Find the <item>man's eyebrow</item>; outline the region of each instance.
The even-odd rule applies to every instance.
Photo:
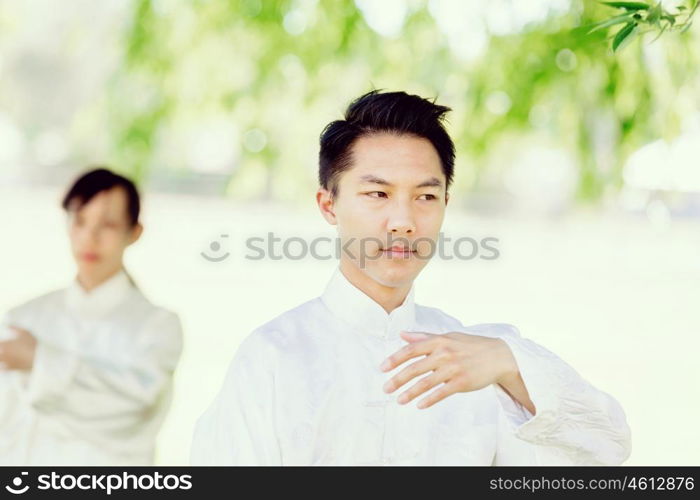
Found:
[[[442,183],[438,178],[434,177],[433,177],[416,186],[417,188],[430,187],[442,187]]]
[[[393,186],[393,184],[386,180],[378,177],[371,174],[366,174],[368,175],[364,175],[360,178],[360,182],[365,183],[371,183],[383,185],[388,186]],[[437,177],[433,177],[417,185],[416,188],[432,187],[436,187],[441,188],[443,184]]]
[[[360,179],[361,182],[366,183],[371,183],[389,186],[393,185],[388,181],[370,174],[367,175],[363,175]]]

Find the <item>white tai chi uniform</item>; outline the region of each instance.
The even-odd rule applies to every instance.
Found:
[[[322,295],[281,315],[252,332],[239,346],[218,396],[196,424],[191,454],[192,464],[294,465],[313,464],[363,465],[378,464],[422,465],[528,465],[621,464],[628,458],[631,448],[630,432],[623,409],[613,397],[591,385],[558,356],[519,334],[516,328],[507,324],[483,324],[468,326],[439,310],[414,304],[414,287],[402,304],[390,313],[349,282],[337,268]],[[476,391],[454,394],[426,409],[417,409],[416,404],[425,394],[403,406],[396,402],[399,394],[415,383],[415,379],[393,394],[383,393],[383,384],[401,369],[385,373],[378,368],[382,361],[407,343],[398,334],[403,330],[436,333],[461,332],[504,339],[512,351],[529,394],[536,407],[535,416],[495,384]]]
[[[170,403],[173,373],[182,349],[182,332],[178,315],[151,304],[133,284],[123,270],[88,293],[75,281],[67,288],[49,293],[11,310],[2,319],[2,327],[15,326],[29,331],[37,340],[33,370],[29,372],[0,369],[0,465],[145,465],[153,463],[155,438]],[[12,332],[3,327],[5,338]]]

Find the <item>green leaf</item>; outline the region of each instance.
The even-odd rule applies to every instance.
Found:
[[[623,42],[628,38],[637,26],[637,23],[628,23],[621,29],[618,32],[615,36],[612,45],[613,52],[614,51],[618,50]]]
[[[662,13],[661,5],[662,4],[658,3],[652,7],[648,12],[646,20],[649,24],[653,24],[659,27],[659,23]]]
[[[661,18],[669,22],[670,25],[674,25],[676,20],[675,16],[669,14],[665,14],[661,16]]]
[[[640,2],[601,2],[601,3],[609,6],[615,8],[622,8],[628,10],[644,10],[649,9],[650,6],[648,4]]]
[[[611,18],[607,20],[596,23],[593,26],[587,33],[588,34],[598,31],[617,24],[628,22],[632,20],[632,14],[626,13]]]

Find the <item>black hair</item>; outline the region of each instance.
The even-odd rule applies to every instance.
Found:
[[[62,203],[62,207],[67,211],[73,208],[77,205],[78,209],[85,205],[95,196],[99,193],[117,187],[124,189],[127,197],[127,215],[131,227],[133,227],[139,222],[140,204],[140,199],[138,191],[135,185],[132,181],[105,168],[96,168],[81,175],[70,188],[64,197]]]
[[[330,123],[325,127],[320,136],[319,169],[319,184],[326,189],[330,189],[333,195],[337,195],[337,181],[341,173],[352,166],[352,144],[362,136],[385,132],[402,135],[406,134],[424,138],[431,142],[439,156],[443,172],[446,178],[446,189],[450,186],[453,176],[455,152],[454,144],[443,126],[444,115],[452,109],[416,95],[411,95],[404,92],[384,92],[373,90],[356,99],[348,106],[343,120],[337,120]]]

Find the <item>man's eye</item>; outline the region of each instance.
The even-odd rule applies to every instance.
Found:
[[[384,192],[379,191],[375,191],[373,192],[369,192],[365,194],[368,195],[368,196],[378,198],[383,198],[387,197],[387,194]]]
[[[431,200],[436,200],[437,198],[435,195],[431,194],[424,194],[419,197],[419,198],[430,201]]]

